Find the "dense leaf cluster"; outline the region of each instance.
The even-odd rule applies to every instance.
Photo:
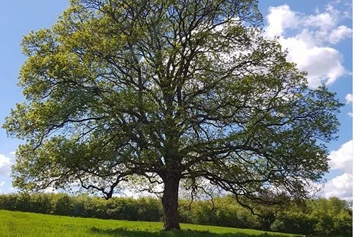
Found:
[[[294,202],[289,205],[282,208],[270,207],[259,207],[260,211],[264,214],[264,218],[253,215],[248,211],[237,203],[232,197],[215,198],[213,204],[209,201],[195,201],[191,206],[188,200],[180,200],[180,221],[186,223],[211,225],[268,230],[282,232],[323,236],[342,236],[344,237],[352,235],[352,210],[349,202],[344,201],[337,198],[309,200],[302,204]],[[35,194],[31,195],[17,194],[8,194],[4,195],[0,195],[0,209],[70,216],[85,217],[92,217],[104,219],[137,220],[135,221],[161,221],[162,213],[162,205],[159,199],[149,197],[136,199],[128,198],[113,198],[107,201],[101,198],[84,195],[78,196],[69,196],[65,194]]]

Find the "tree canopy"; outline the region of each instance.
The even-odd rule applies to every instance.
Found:
[[[76,184],[86,189],[100,191],[109,199],[122,182],[131,181],[132,175],[144,177],[150,183],[163,183],[164,229],[179,229],[177,206],[179,186],[183,181],[193,192],[205,181],[234,195],[241,204],[251,208],[254,203],[271,203],[279,202],[272,194],[287,196],[307,197],[309,185],[320,180],[328,168],[326,143],[334,139],[339,125],[336,115],[341,105],[324,85],[314,89],[307,87],[306,73],[297,70],[296,65],[286,60],[286,54],[276,40],[267,39],[263,36],[262,19],[255,0],[155,0],[151,1],[129,0],[72,0],[70,5],[52,28],[32,32],[23,39],[23,50],[28,58],[21,69],[19,82],[27,101],[17,104],[3,126],[11,136],[26,140],[25,144],[19,146],[13,171],[14,185],[25,190],[40,190],[48,187],[63,188]]]

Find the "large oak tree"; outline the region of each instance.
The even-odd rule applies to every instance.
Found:
[[[178,195],[180,182],[187,182],[194,191],[202,181],[217,186],[226,192],[232,193],[241,204],[251,207],[252,203],[272,203],[281,201],[270,197],[274,194],[289,196],[306,197],[310,183],[319,181],[328,169],[326,143],[333,139],[339,125],[336,115],[341,105],[324,86],[313,89],[307,87],[306,74],[297,70],[295,64],[286,61],[286,54],[275,40],[264,39],[262,29],[262,19],[255,0],[72,0],[70,5],[52,28],[32,32],[23,39],[23,51],[29,57],[21,69],[19,82],[27,101],[17,104],[4,124],[8,134],[26,141],[17,151],[13,171],[14,185],[25,190],[40,190],[48,187],[63,188],[77,184],[86,189],[100,191],[109,199],[121,184],[136,176],[145,177],[149,182],[163,182],[164,229],[180,229],[178,218]]]

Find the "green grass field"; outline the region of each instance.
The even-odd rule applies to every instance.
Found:
[[[115,236],[120,237],[205,237],[267,237],[289,237],[298,235],[292,235],[259,231],[254,230],[209,226],[186,224],[181,225],[183,230],[179,231],[172,231],[168,232],[162,231],[162,223],[158,222],[141,222],[129,221],[105,220],[90,218],[80,218],[48,215],[31,213],[0,210],[0,237],[25,237],[29,236],[34,237],[83,237],[90,236],[111,237]]]

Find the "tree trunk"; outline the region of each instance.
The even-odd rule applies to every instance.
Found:
[[[179,178],[169,177],[164,182],[164,189],[162,201],[163,208],[164,214],[164,230],[169,230],[180,229],[180,227],[178,217],[179,216],[178,211],[178,198],[179,182]]]

